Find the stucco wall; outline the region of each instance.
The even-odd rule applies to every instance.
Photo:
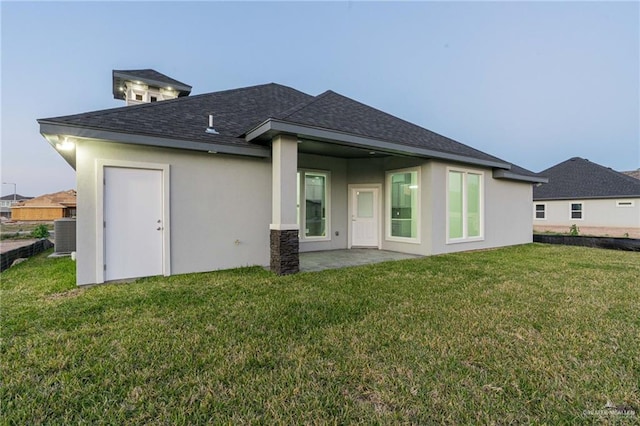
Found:
[[[431,200],[429,189],[430,183],[430,162],[420,159],[405,157],[386,157],[380,158],[350,159],[348,163],[348,184],[380,184],[382,189],[380,196],[382,204],[382,215],[380,219],[382,224],[381,249],[421,255],[430,255],[431,243],[429,232],[429,228],[431,220],[431,212],[429,207]],[[386,219],[387,214],[386,181],[386,175],[388,171],[398,170],[417,167],[420,171],[420,216],[420,243],[410,242],[389,241],[386,237],[388,233]]]
[[[298,161],[298,168],[305,170],[330,171],[330,205],[331,211],[330,220],[329,241],[323,241],[301,240],[299,248],[300,252],[341,249],[347,249],[347,243],[347,160],[333,157],[326,157],[308,154],[299,154]]]
[[[526,183],[492,178],[492,170],[473,167],[460,167],[484,172],[484,239],[480,241],[447,243],[446,219],[447,215],[446,199],[447,193],[447,164],[434,161],[431,165],[431,191],[432,221],[431,225],[432,237],[432,247],[431,254],[446,253],[489,248],[528,243],[532,241],[531,213],[532,185]]]
[[[78,201],[77,220],[77,284],[96,283],[96,234],[103,231],[96,224],[97,173],[95,159],[144,162],[170,165],[171,274],[207,271],[247,265],[269,265],[269,226],[271,219],[271,164],[269,159],[254,159],[243,157],[211,154],[92,141],[78,141],[76,148],[77,194]]]
[[[533,226],[563,226],[569,229],[574,223],[579,227],[608,227],[631,228],[640,228],[640,198],[633,199],[603,199],[569,200],[537,201],[533,202]],[[571,203],[583,203],[583,219],[571,219]],[[546,204],[546,219],[535,219],[535,204]],[[616,201],[633,201],[633,207],[616,207]]]
[[[103,232],[96,218],[98,190],[96,159],[115,161],[167,164],[170,169],[170,238],[171,274],[207,271],[249,265],[269,265],[269,227],[272,217],[271,160],[145,147],[96,141],[80,140],[76,146],[78,202],[77,221],[77,284],[97,283],[96,267],[98,234]],[[349,227],[348,204],[348,184],[379,184],[381,189],[382,214],[380,218],[382,227],[381,249],[424,255],[479,249],[532,242],[531,211],[532,189],[530,184],[492,179],[491,169],[484,169],[484,235],[483,241],[446,244],[446,188],[447,163],[405,157],[346,159],[299,154],[298,169],[331,171],[331,214],[330,241],[300,241],[300,251],[347,249]],[[386,171],[413,168],[420,169],[420,243],[391,241],[387,239]]]

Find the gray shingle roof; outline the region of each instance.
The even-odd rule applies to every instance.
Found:
[[[18,200],[26,200],[34,198],[32,197],[23,196],[19,194],[15,194],[15,199]],[[14,194],[10,194],[0,197],[0,200],[9,200],[13,201],[14,197]]]
[[[411,146],[446,153],[456,154],[467,158],[508,163],[498,158],[331,91],[315,97],[286,86],[271,83],[267,84],[180,98],[159,102],[38,120],[41,124],[46,123],[75,126],[100,130],[188,141],[245,146],[257,146],[252,142],[247,142],[244,137],[245,133],[267,120],[273,118],[300,125],[312,126],[334,131],[381,140],[401,146]],[[214,114],[214,127],[219,135],[205,133],[209,114]],[[535,173],[519,167],[513,167],[512,172],[528,176],[539,176]]]
[[[431,149],[437,151],[463,155],[468,157],[488,160],[503,161],[495,157],[396,117],[329,90],[304,104],[283,112],[278,118],[298,124],[315,126],[382,140],[397,144]]]
[[[549,178],[549,183],[533,187],[533,200],[574,199],[617,198],[640,197],[640,181],[611,169],[578,157],[574,157],[549,168],[539,173]]]
[[[143,104],[40,120],[44,121],[111,131],[218,144],[249,145],[240,135],[247,129],[276,114],[283,109],[287,109],[313,97],[291,88],[271,83],[267,84],[174,99],[160,102]],[[206,133],[209,113],[214,115],[214,127],[220,134],[214,135]]]

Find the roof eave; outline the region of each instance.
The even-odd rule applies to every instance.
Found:
[[[200,142],[171,138],[123,132],[65,124],[44,120],[37,120],[40,125],[40,133],[56,148],[53,137],[58,135],[62,135],[85,139],[98,139],[126,144],[181,149],[211,153],[247,156],[251,157],[266,158],[270,157],[270,149],[266,147],[257,145],[253,146],[237,146],[212,142]],[[75,155],[72,163],[62,152],[58,151],[75,170]]]
[[[512,180],[525,182],[536,183],[548,183],[548,178],[540,176],[536,176],[524,175],[512,172],[508,170],[499,169],[493,171],[493,178],[498,179]]]
[[[351,146],[403,155],[407,155],[458,162],[480,166],[504,169],[511,169],[511,164],[504,162],[486,160],[455,154],[395,143],[324,128],[298,124],[276,119],[270,118],[246,132],[245,138],[248,142],[260,140],[269,139],[278,134],[284,133],[312,139]]]

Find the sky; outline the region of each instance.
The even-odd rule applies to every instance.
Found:
[[[576,155],[620,171],[640,168],[640,2],[148,2],[4,2],[0,4],[1,34],[0,96],[1,100],[1,182],[16,183],[18,194],[33,196],[76,188],[74,171],[41,136],[36,119],[124,106],[123,101],[112,99],[111,70],[152,68],[192,86],[192,95],[274,82],[316,95],[329,89],[523,167],[538,172]],[[12,194],[15,186],[2,184],[2,195]]]

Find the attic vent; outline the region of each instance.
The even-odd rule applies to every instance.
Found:
[[[206,130],[206,133],[213,134],[219,134],[215,129],[213,126],[214,126],[214,123],[213,114],[209,114],[209,122],[208,126]]]

